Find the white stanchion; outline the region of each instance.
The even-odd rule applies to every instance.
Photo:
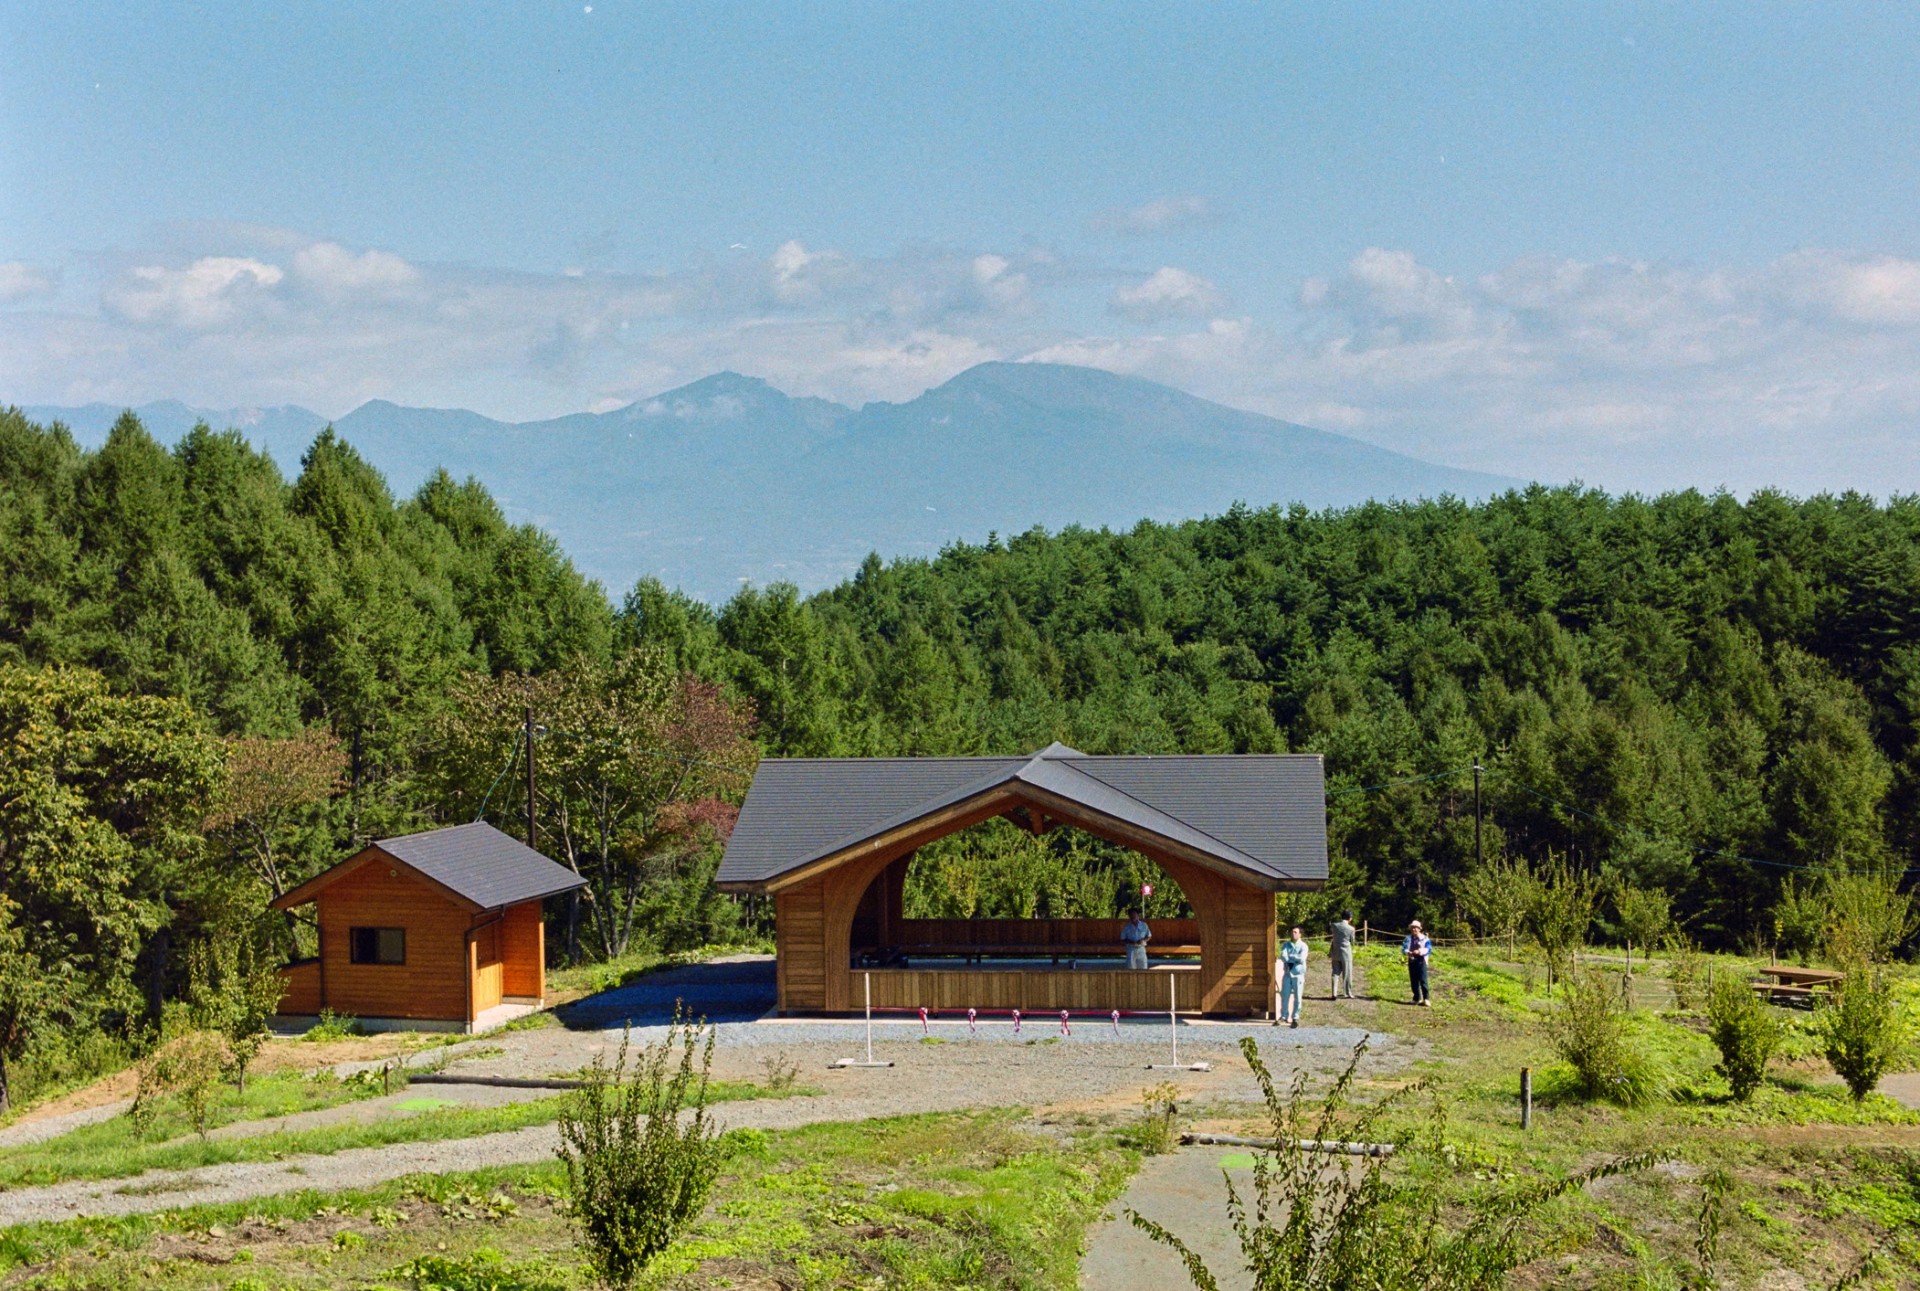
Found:
[[[848,1058],[837,1060],[829,1065],[833,1068],[889,1068],[895,1065],[891,1060],[876,1060],[873,1055],[871,988],[870,974],[863,973],[865,1001],[866,1051],[864,1059]]]
[[[1148,1070],[1178,1070],[1198,1072],[1211,1072],[1211,1064],[1205,1060],[1184,1064],[1179,1061],[1178,1045],[1177,988],[1174,973],[1169,972],[1169,1019],[1171,1042],[1171,1058],[1168,1064],[1148,1063]]]

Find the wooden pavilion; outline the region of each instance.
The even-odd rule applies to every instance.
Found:
[[[761,762],[718,873],[721,890],[773,895],[779,1008],[782,1013],[845,1013],[861,1008],[865,976],[876,1008],[1165,1011],[1171,997],[1182,1012],[1265,1017],[1274,1008],[1275,892],[1323,887],[1327,868],[1323,766],[1318,755],[1089,756],[1056,743],[1030,757],[771,759]],[[998,816],[1040,834],[1065,825],[1137,851],[1156,862],[1182,890],[1194,912],[1192,919],[1154,921],[1153,967],[1145,973],[1118,967],[1120,919],[934,920],[905,918],[903,896],[908,867],[918,847]]]

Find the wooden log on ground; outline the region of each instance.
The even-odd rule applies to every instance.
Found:
[[[1185,1145],[1199,1144],[1247,1147],[1271,1151],[1287,1146],[1306,1151],[1377,1157],[1392,1155],[1395,1151],[1395,1145],[1340,1141],[1297,1140],[1286,1143],[1278,1140],[1227,1134],[1185,1132],[1180,1135],[1180,1142]]]

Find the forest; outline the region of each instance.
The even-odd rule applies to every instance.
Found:
[[[1707,945],[1750,947],[1792,941],[1795,900],[1827,875],[1908,876],[1920,835],[1920,499],[1773,494],[1616,497],[1577,487],[1527,489],[1473,505],[1445,499],[1322,511],[1248,506],[1180,524],[987,536],[921,561],[868,558],[852,579],[817,594],[751,586],[717,607],[646,580],[615,601],[538,529],[510,524],[481,482],[437,475],[404,500],[331,430],[318,436],[291,480],[238,434],[199,427],[169,449],[125,416],[100,449],[0,412],[0,1060],[50,1072],[86,1034],[131,1025],[179,987],[181,947],[237,926],[298,942],[302,929],[260,927],[263,902],[370,839],[481,816],[519,832],[515,776],[533,717],[543,843],[593,882],[578,925],[549,944],[588,957],[735,936],[754,913],[710,892],[712,865],[757,756],[1020,753],[1057,739],[1092,753],[1313,752],[1326,757],[1334,883],[1286,913],[1315,920],[1339,904],[1382,926],[1416,915],[1450,929],[1476,866],[1475,765],[1485,864],[1572,865],[1608,885],[1665,895],[1685,933]],[[1070,834],[1039,842],[983,829],[915,865],[915,906],[948,914],[1106,911],[1139,881],[1138,863]],[[712,523],[751,502],[715,494]]]

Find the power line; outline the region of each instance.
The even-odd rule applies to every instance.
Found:
[[[518,757],[524,732],[518,732],[513,747],[508,757],[486,792],[474,819],[477,822],[483,819],[492,794]]]

